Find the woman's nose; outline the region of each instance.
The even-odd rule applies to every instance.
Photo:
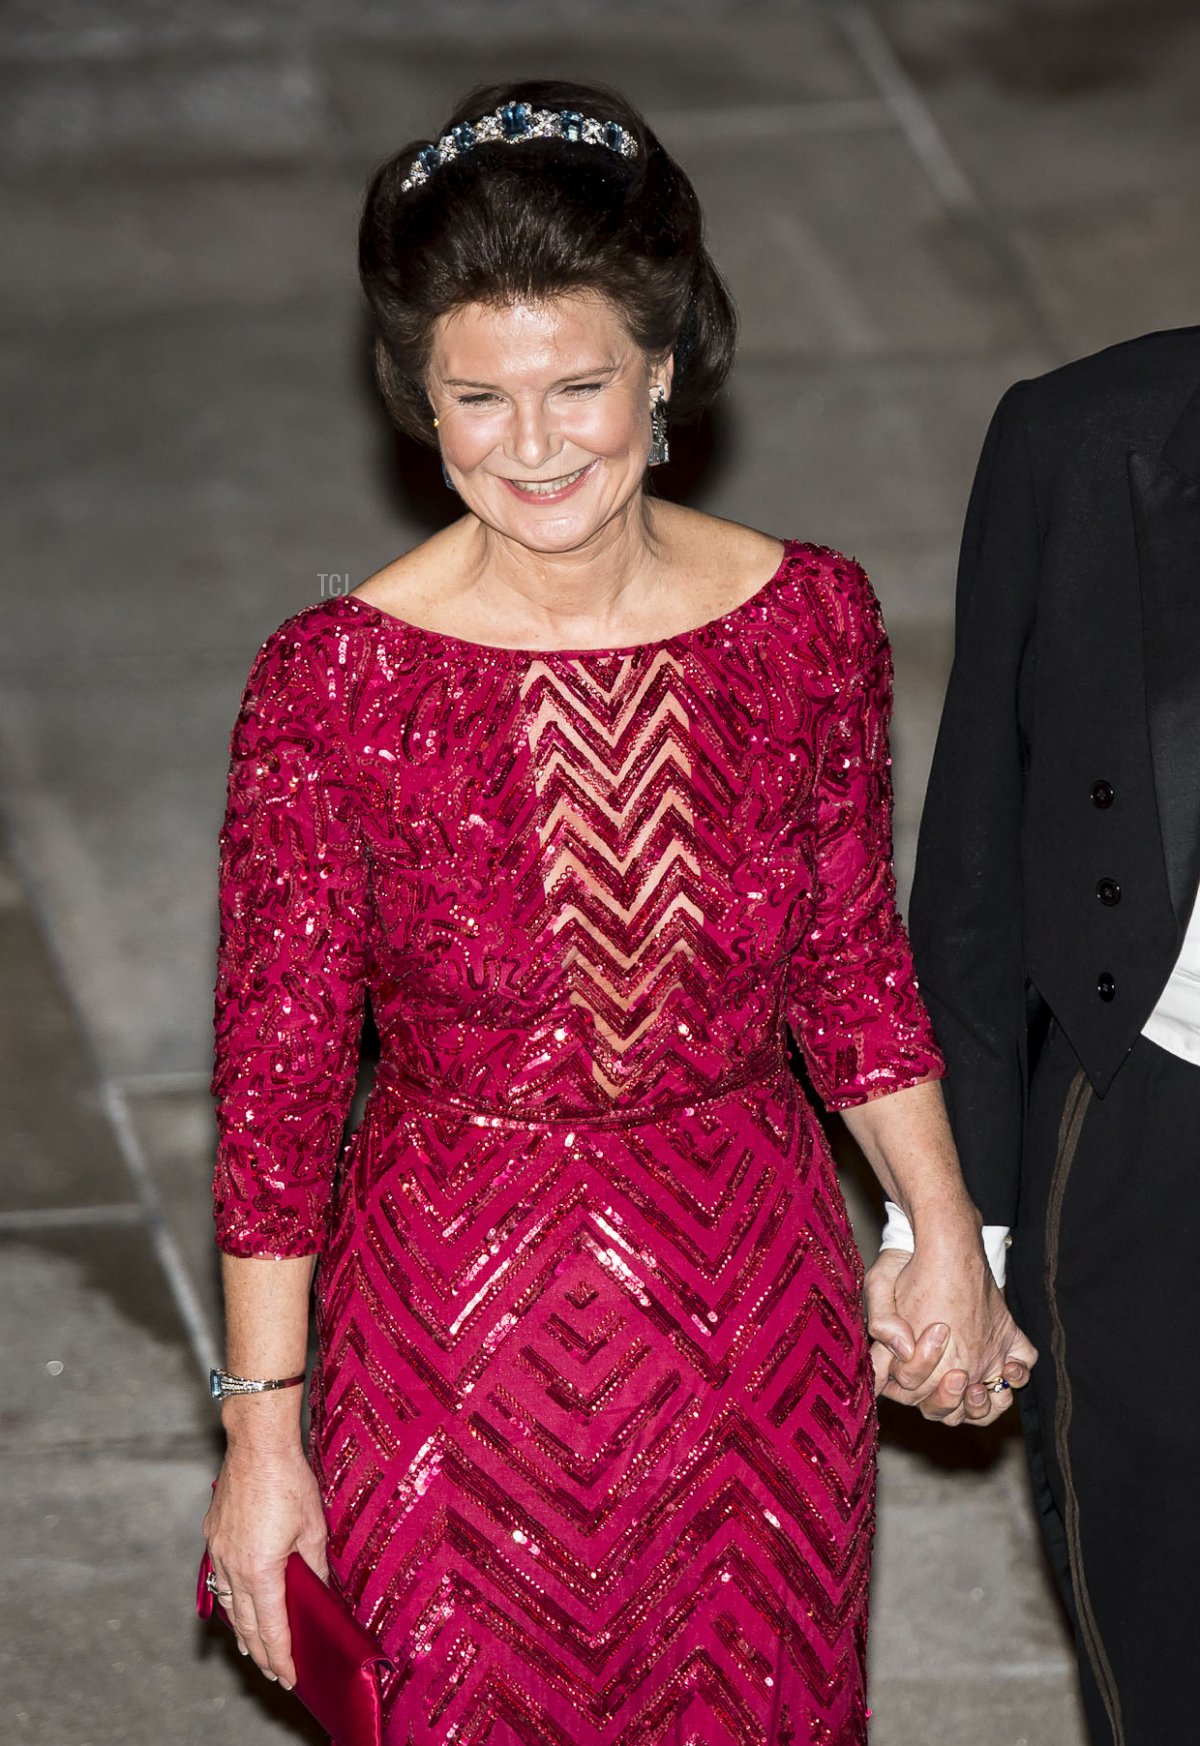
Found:
[[[540,405],[518,405],[514,412],[511,440],[513,457],[531,470],[539,468],[554,452],[554,437],[544,408]]]

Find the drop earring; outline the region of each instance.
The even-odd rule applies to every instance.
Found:
[[[669,459],[669,450],[665,406],[665,396],[661,389],[653,400],[651,410],[651,444],[648,457],[648,465],[652,467],[666,463]]]
[[[444,460],[442,458],[441,465],[442,476],[445,486],[452,491],[456,491],[457,487],[455,486]],[[432,421],[434,430],[437,430],[440,426],[440,419],[435,415]]]

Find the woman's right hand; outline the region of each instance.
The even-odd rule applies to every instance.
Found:
[[[299,1445],[266,1453],[260,1448],[242,1448],[233,1442],[225,1457],[204,1524],[204,1533],[215,1572],[221,1603],[233,1623],[240,1651],[251,1656],[266,1676],[291,1690],[296,1680],[286,1608],[284,1573],[288,1555],[297,1550],[322,1580],[327,1582],[326,1527],[317,1483]]]
[[[904,1404],[916,1405],[924,1417],[951,1424],[989,1424],[1012,1404],[1012,1390],[1025,1386],[1039,1354],[1013,1320],[977,1244],[967,1243],[959,1254],[927,1263],[926,1256],[884,1249],[867,1275],[867,1304],[877,1391]],[[993,1393],[982,1378],[1002,1375],[1009,1388]],[[912,1331],[917,1326],[925,1327],[918,1341]]]

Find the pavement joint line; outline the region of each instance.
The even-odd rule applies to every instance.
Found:
[[[144,1209],[150,1239],[173,1296],[201,1373],[204,1377],[219,1364],[216,1340],[180,1249],[166,1223],[161,1203],[123,1090],[106,1074],[101,1075],[101,1098],[128,1171]]]
[[[880,91],[931,186],[950,216],[962,222],[992,254],[1029,322],[1031,340],[1048,353],[1055,364],[1063,362],[1066,355],[1060,339],[1047,318],[1024,265],[1005,230],[998,224],[960,165],[928,104],[905,71],[879,20],[863,0],[828,0],[831,15]]]
[[[106,1073],[96,1037],[53,926],[45,895],[32,875],[27,843],[7,787],[0,781],[0,838],[39,930],[62,997],[74,1022],[80,1055],[87,1064],[143,1212],[151,1245],[168,1284],[202,1375],[219,1364],[216,1340],[179,1248],[166,1224],[163,1206],[155,1186],[125,1096]]]
[[[860,0],[836,0],[833,14],[881,93],[933,186],[949,210],[957,216],[979,217],[980,201],[953,154],[934,117],[915,85],[904,71],[879,22]]]
[[[998,1678],[1012,1678],[1036,1681],[1074,1678],[1076,1665],[1074,1656],[1064,1651],[1060,1660],[1030,1660],[1006,1662],[1001,1660],[974,1665],[960,1662],[954,1666],[954,1684],[976,1680],[989,1683]],[[928,1674],[911,1677],[900,1677],[881,1674],[875,1682],[880,1690],[910,1684],[920,1687],[927,1684]]]
[[[807,287],[836,346],[856,350],[869,345],[872,329],[857,291],[856,276],[841,273],[829,253],[821,248],[802,211],[795,208],[788,212],[767,210],[767,226],[772,242],[806,277]]]
[[[175,1092],[209,1092],[210,1074],[203,1069],[180,1069],[167,1071],[139,1073],[113,1073],[109,1076],[112,1083],[128,1096],[147,1096]]]
[[[146,1220],[146,1209],[139,1203],[130,1202],[74,1206],[19,1209],[0,1211],[0,1236],[18,1234],[22,1232],[110,1225],[134,1225]]]

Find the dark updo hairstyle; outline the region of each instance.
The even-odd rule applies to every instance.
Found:
[[[613,90],[581,83],[539,80],[476,88],[458,105],[441,134],[514,102],[552,111],[570,110],[621,126],[637,141],[638,153],[628,158],[605,146],[548,137],[484,143],[432,169],[425,184],[401,191],[418,153],[433,142],[420,140],[405,146],[376,170],[367,188],[359,231],[359,273],[375,324],[375,374],[390,415],[400,429],[424,442],[435,442],[425,384],[435,321],[462,305],[539,301],[579,289],[602,293],[617,308],[636,343],[650,356],[674,355],[675,371],[670,399],[671,422],[697,416],[716,394],[731,367],[737,318],[728,292],[704,245],[701,209],[692,185],[632,105]]]

